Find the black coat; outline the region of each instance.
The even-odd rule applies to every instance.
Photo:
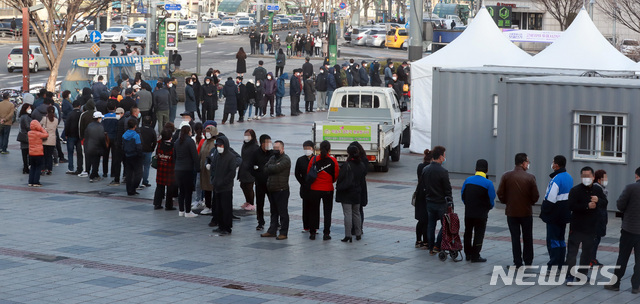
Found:
[[[86,155],[102,155],[106,149],[106,142],[104,129],[102,125],[95,121],[88,125],[84,133],[84,147]]]
[[[213,81],[213,79],[209,79],[211,80],[210,84],[207,85],[205,80],[205,84],[202,86],[203,96],[203,100],[205,104],[213,106],[213,109],[216,110],[218,109],[217,100],[218,96],[217,92],[217,88]]]
[[[303,199],[307,198],[307,196],[310,192],[310,184],[307,183],[306,180],[308,165],[311,159],[305,155],[298,157],[295,165],[294,174],[296,178],[300,185],[300,197]]]
[[[449,177],[448,172],[440,163],[435,162],[431,162],[429,166],[425,167],[422,174],[422,183],[426,196],[425,196],[428,203],[442,204],[446,203],[446,197],[452,197],[452,190]]]
[[[382,81],[380,77],[379,68],[380,68],[380,64],[376,62],[370,66],[370,70],[371,68],[372,70],[370,74],[371,82],[371,86],[380,86],[382,85]]]
[[[238,165],[236,156],[233,153],[228,140],[225,136],[218,136],[217,141],[224,141],[224,149],[223,153],[218,155],[215,166],[215,174],[212,175],[212,184],[215,192],[217,193],[229,191],[233,190],[234,179]]]
[[[339,171],[339,175],[336,182],[336,202],[339,202],[343,204],[361,204],[361,191],[365,188],[366,180],[365,178],[367,170],[364,164],[359,160],[350,159],[342,165]]]
[[[241,74],[247,73],[246,72],[246,58],[237,58],[237,60],[236,73]]]
[[[244,111],[247,107],[248,101],[248,94],[246,86],[242,83],[241,83],[237,85],[238,89],[237,101],[238,105],[238,112],[242,115]]]
[[[223,88],[223,94],[225,98],[224,114],[233,114],[238,111],[237,92],[237,87],[233,80],[229,79],[231,80],[227,80]]]
[[[241,152],[242,163],[240,165],[238,172],[238,180],[242,183],[251,183],[255,182],[255,177],[251,173],[253,169],[252,159],[258,152],[260,148],[256,141],[252,141],[243,144]]]
[[[305,62],[302,66],[303,78],[305,79],[311,77],[313,74],[313,65],[309,62]]]
[[[420,183],[423,170],[429,163],[420,163],[417,168],[417,174],[419,182],[416,188],[416,199],[414,209],[415,207],[415,219],[419,221],[428,221],[427,203],[426,202],[425,193],[423,185]]]
[[[199,102],[203,100],[203,91],[201,83],[198,80],[193,83],[192,87],[194,91],[195,99],[197,106],[199,103]]]
[[[571,210],[570,231],[580,232],[595,237],[597,232],[597,227],[596,223],[598,219],[598,210],[597,206],[604,205],[606,206],[608,203],[607,199],[603,192],[602,188],[593,185],[590,187],[585,186],[582,184],[578,184],[571,189],[569,193],[568,202],[569,207]],[[591,200],[591,196],[598,196],[598,201],[595,209],[589,209],[588,205]]]

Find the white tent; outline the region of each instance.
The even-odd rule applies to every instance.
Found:
[[[636,63],[621,53],[602,35],[593,22],[584,7],[561,37],[538,54],[517,64],[521,66],[548,68],[560,68],[594,70],[627,71],[638,70]]]
[[[416,153],[421,153],[427,148],[431,148],[432,99],[433,67],[478,67],[486,65],[513,65],[532,57],[509,41],[495,23],[485,7],[482,7],[464,32],[446,47],[430,55],[415,62],[411,66],[411,94],[412,98],[411,125],[411,138],[410,151]]]

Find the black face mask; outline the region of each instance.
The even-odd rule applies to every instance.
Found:
[[[279,150],[272,150],[273,155],[277,157],[279,157],[281,154]]]

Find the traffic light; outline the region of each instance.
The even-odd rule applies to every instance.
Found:
[[[320,12],[319,19],[320,22],[327,22],[327,13],[325,12]]]
[[[179,20],[175,19],[166,19],[166,50],[178,50],[178,36],[179,24]]]

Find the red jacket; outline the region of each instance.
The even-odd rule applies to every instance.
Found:
[[[50,135],[46,131],[37,120],[32,120],[30,126],[30,131],[28,132],[29,150],[29,156],[44,156],[43,147],[43,141]]]
[[[315,160],[315,165],[318,170],[318,175],[315,181],[311,185],[310,189],[317,191],[333,191],[334,187],[333,185],[336,181],[339,174],[339,166],[337,160],[333,156],[329,156],[325,158],[323,158],[319,155],[311,159],[307,169],[307,173],[309,172]]]

